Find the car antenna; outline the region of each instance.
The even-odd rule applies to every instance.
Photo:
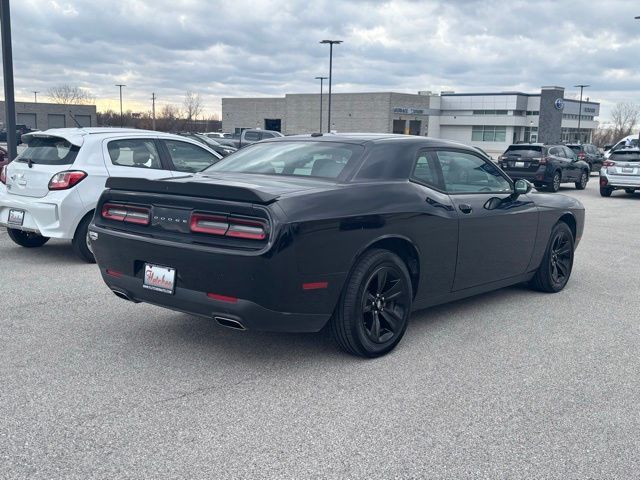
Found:
[[[77,128],[83,128],[81,124],[80,124],[72,113],[70,109],[68,112],[70,117],[71,117],[75,124],[76,124]]]

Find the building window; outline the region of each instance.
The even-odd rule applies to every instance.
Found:
[[[526,111],[526,115],[529,116],[539,116],[539,111]]]
[[[508,114],[508,110],[473,110],[473,115],[506,115]]]
[[[523,141],[525,142],[529,142],[533,143],[537,141],[538,135],[538,127],[524,127],[524,134]]]
[[[472,126],[472,141],[491,142],[504,142],[506,139],[506,126]]]

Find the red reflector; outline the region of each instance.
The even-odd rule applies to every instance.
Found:
[[[221,301],[229,303],[237,303],[238,299],[237,297],[228,296],[212,293],[207,293],[207,296],[212,299]]]
[[[121,272],[109,269],[106,269],[106,274],[111,276],[114,277],[118,278],[123,276],[123,273]]]
[[[601,186],[605,186],[609,183],[608,182],[607,178],[603,177],[600,177],[600,184]]]
[[[312,282],[308,283],[303,283],[302,286],[303,290],[307,290],[326,289],[328,286],[328,282]]]
[[[5,166],[0,167],[0,183],[5,184],[6,184],[6,180],[7,174],[6,176],[7,169],[7,165],[3,165]]]

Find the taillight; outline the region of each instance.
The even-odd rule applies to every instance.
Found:
[[[578,153],[577,157],[579,158],[577,159],[584,160],[585,156],[587,155],[583,152],[579,152],[581,153]]]
[[[550,161],[550,157],[546,156],[540,159],[539,164],[544,165],[545,165]]]
[[[0,168],[0,183],[5,184],[6,186],[7,170],[7,165],[5,165]]]
[[[83,171],[64,171],[55,174],[50,180],[48,186],[48,190],[62,190],[71,188],[87,177],[87,173]]]
[[[239,217],[199,213],[192,213],[190,223],[191,232],[254,240],[264,240],[267,236],[267,230],[266,223],[259,219],[252,219]]]
[[[616,164],[616,162],[609,160],[605,160],[602,166],[604,167],[608,167],[615,166]]]
[[[150,222],[150,209],[146,207],[135,206],[122,204],[107,203],[103,205],[101,213],[102,218],[111,220],[144,225],[148,225]]]

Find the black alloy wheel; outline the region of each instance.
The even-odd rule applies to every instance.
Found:
[[[366,335],[373,343],[384,344],[398,334],[404,325],[403,317],[407,307],[407,297],[406,293],[408,286],[404,284],[401,273],[389,266],[381,266],[371,274],[367,282],[362,299],[362,319]]]
[[[340,299],[330,323],[333,336],[340,347],[347,352],[359,356],[372,358],[386,354],[398,344],[407,329],[413,297],[411,278],[403,260],[392,252],[380,249],[373,249],[363,254],[354,267],[345,284]]]
[[[586,187],[589,179],[589,175],[587,171],[583,171],[581,174],[580,179],[579,181],[575,183],[575,185],[576,189],[580,190],[584,190]]]
[[[609,197],[612,195],[613,189],[606,187],[602,187],[601,185],[600,190],[600,195],[603,197]]]
[[[565,287],[570,277],[572,270],[574,255],[574,242],[573,233],[566,223],[561,222],[556,225],[552,231],[546,253],[532,281],[532,285],[535,289],[546,292],[553,293],[560,291]]]

